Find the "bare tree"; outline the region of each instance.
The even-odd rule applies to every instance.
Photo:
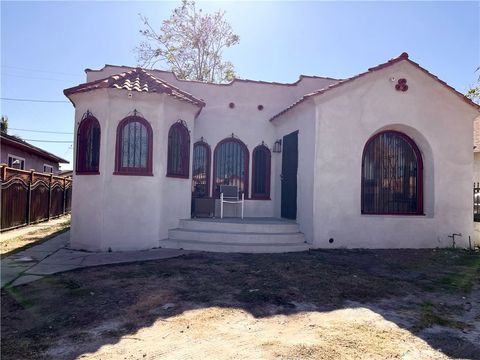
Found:
[[[225,12],[219,10],[212,14],[203,13],[201,9],[197,9],[194,1],[182,0],[182,5],[174,9],[169,18],[163,21],[159,31],[155,30],[146,16],[139,14],[144,26],[140,31],[145,39],[135,49],[139,65],[143,67],[152,67],[159,63],[168,66],[179,78],[207,82],[224,82],[232,80],[235,74],[233,64],[222,59],[223,50],[239,43],[239,36],[233,33],[231,26],[225,19]]]

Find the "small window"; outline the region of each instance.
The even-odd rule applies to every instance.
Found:
[[[46,173],[53,173],[53,166],[46,164],[44,164],[43,167],[43,172]]]
[[[115,174],[124,175],[152,175],[152,150],[153,140],[152,129],[149,123],[144,119],[138,116],[131,116],[122,120],[117,127],[116,171]]]
[[[9,167],[18,169],[23,170],[25,169],[25,159],[15,155],[8,154],[8,165]]]
[[[192,176],[192,193],[194,197],[209,197],[210,175],[210,158],[211,154],[210,147],[205,141],[199,141],[194,144],[193,153]]]
[[[168,138],[167,171],[167,176],[172,177],[189,178],[189,166],[190,144],[190,138],[188,129],[183,122],[177,122],[170,127]]]
[[[92,116],[88,116],[80,123],[77,134],[77,149],[76,170],[77,174],[98,174],[99,170],[100,140],[100,125],[97,119]]]
[[[362,213],[367,214],[402,215],[418,215],[423,214],[423,165],[421,153],[414,141],[405,134],[395,131],[384,131],[371,138],[365,145],[362,162],[362,185],[361,189]]]
[[[242,141],[232,137],[223,140],[216,146],[214,154],[214,189],[216,198],[220,196],[220,185],[228,185],[237,186],[239,190],[239,193],[244,193],[246,198],[248,195],[248,181],[249,153],[247,147]]]
[[[270,199],[270,178],[271,154],[270,150],[263,144],[258,146],[253,150],[252,159],[252,198],[257,199]]]

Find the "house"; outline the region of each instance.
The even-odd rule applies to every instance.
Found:
[[[60,176],[68,178],[72,178],[73,176],[73,170],[61,170],[59,176]]]
[[[404,54],[348,79],[337,79],[302,75],[296,82],[289,84],[237,79],[226,85],[179,80],[172,72],[110,65],[98,70],[86,70],[87,82],[63,91],[75,107],[75,165],[71,241],[73,247],[91,250],[128,250],[158,247],[251,252],[301,250],[307,248],[428,248],[451,245],[451,233],[462,233],[456,240],[458,246],[466,246],[472,234],[473,121],[479,114],[479,107]],[[245,220],[190,220],[192,191],[201,187],[196,196],[215,198],[218,213],[219,191],[222,184],[235,185],[245,196]]]
[[[60,164],[68,164],[68,161],[45,150],[30,144],[27,142],[16,136],[10,135],[5,132],[0,132],[0,141],[1,145],[0,162],[6,164],[10,167],[17,168],[23,170],[34,170],[38,172],[52,173],[57,176],[60,172]]]

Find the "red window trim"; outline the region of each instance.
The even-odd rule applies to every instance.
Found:
[[[206,189],[205,196],[206,198],[210,197],[210,185],[211,175],[210,177],[211,169],[211,149],[210,145],[206,142],[202,140],[201,140],[194,143],[194,148],[195,150],[195,146],[200,146],[205,147],[207,154],[206,175]],[[192,183],[193,181],[193,172],[192,174]]]
[[[252,152],[252,194],[251,199],[258,200],[271,200],[270,195],[271,171],[271,152],[269,148],[263,144],[256,146]],[[255,153],[258,151],[262,151],[266,152],[267,158],[265,180],[266,184],[265,185],[265,194],[260,194],[254,193],[254,187],[256,174],[255,169],[256,169],[255,164]]]
[[[100,166],[100,157],[101,135],[101,127],[98,120],[93,115],[89,115],[80,121],[77,131],[77,141],[75,174],[78,175],[96,175],[100,174],[99,170]],[[89,169],[87,170],[84,168],[85,164],[85,149],[81,147],[81,137],[85,130],[81,131],[88,126],[92,126],[95,122],[99,129],[98,159],[97,169]]]
[[[181,122],[176,122],[170,127],[168,135],[167,148],[167,170],[166,177],[189,179],[190,157],[190,136],[188,128]],[[180,153],[184,158],[182,162],[182,167],[179,172],[174,172],[171,168],[172,164],[169,162],[171,161],[170,154],[170,144],[172,132],[177,129],[185,134],[184,135],[186,138],[186,144],[180,144]]]
[[[237,142],[245,151],[246,156],[245,157],[245,173],[244,177],[245,189],[244,188],[245,199],[249,199],[249,155],[250,157],[249,151],[246,145],[240,140],[231,136],[220,141],[216,146],[214,150],[214,157],[212,181],[212,192],[214,198],[219,198],[220,194],[216,190],[215,177],[217,158],[217,151],[222,144],[229,142]]]
[[[112,175],[120,175],[143,176],[153,176],[152,166],[153,162],[153,132],[151,126],[149,122],[143,118],[139,116],[132,115],[127,117],[120,121],[117,127],[116,145],[115,164],[115,170]],[[146,128],[147,132],[147,164],[146,168],[142,168],[124,167],[121,166],[121,149],[122,141],[121,141],[123,129],[127,124],[132,122],[139,122],[143,124]]]
[[[423,158],[419,149],[414,140],[407,135],[399,131],[395,130],[385,130],[375,134],[368,139],[363,149],[362,155],[361,178],[361,215],[381,215],[404,216],[425,216],[423,205]],[[363,173],[365,153],[367,148],[370,143],[378,137],[386,133],[394,134],[404,139],[410,146],[414,152],[417,160],[418,172],[417,184],[418,188],[417,189],[418,207],[417,212],[413,213],[402,213],[380,212],[366,212],[363,208],[364,184]]]

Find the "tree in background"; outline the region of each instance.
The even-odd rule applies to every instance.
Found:
[[[203,13],[201,9],[197,9],[194,1],[182,0],[182,5],[174,9],[169,18],[163,21],[158,33],[153,27],[146,16],[139,14],[144,26],[140,31],[145,40],[134,50],[137,54],[137,59],[140,66],[145,67],[152,67],[159,62],[166,65],[181,79],[195,80],[205,82],[224,82],[231,81],[235,76],[233,63],[222,59],[223,50],[239,43],[239,36],[233,33],[231,26],[225,19],[225,12],[219,10],[212,14]]]
[[[6,115],[2,115],[1,117],[0,124],[0,131],[6,133],[7,133],[8,127],[8,117]]]
[[[480,104],[480,75],[477,79],[477,83],[476,86],[473,86],[467,91],[466,96],[476,103]],[[476,70],[476,72],[480,71],[480,67],[479,66]]]

